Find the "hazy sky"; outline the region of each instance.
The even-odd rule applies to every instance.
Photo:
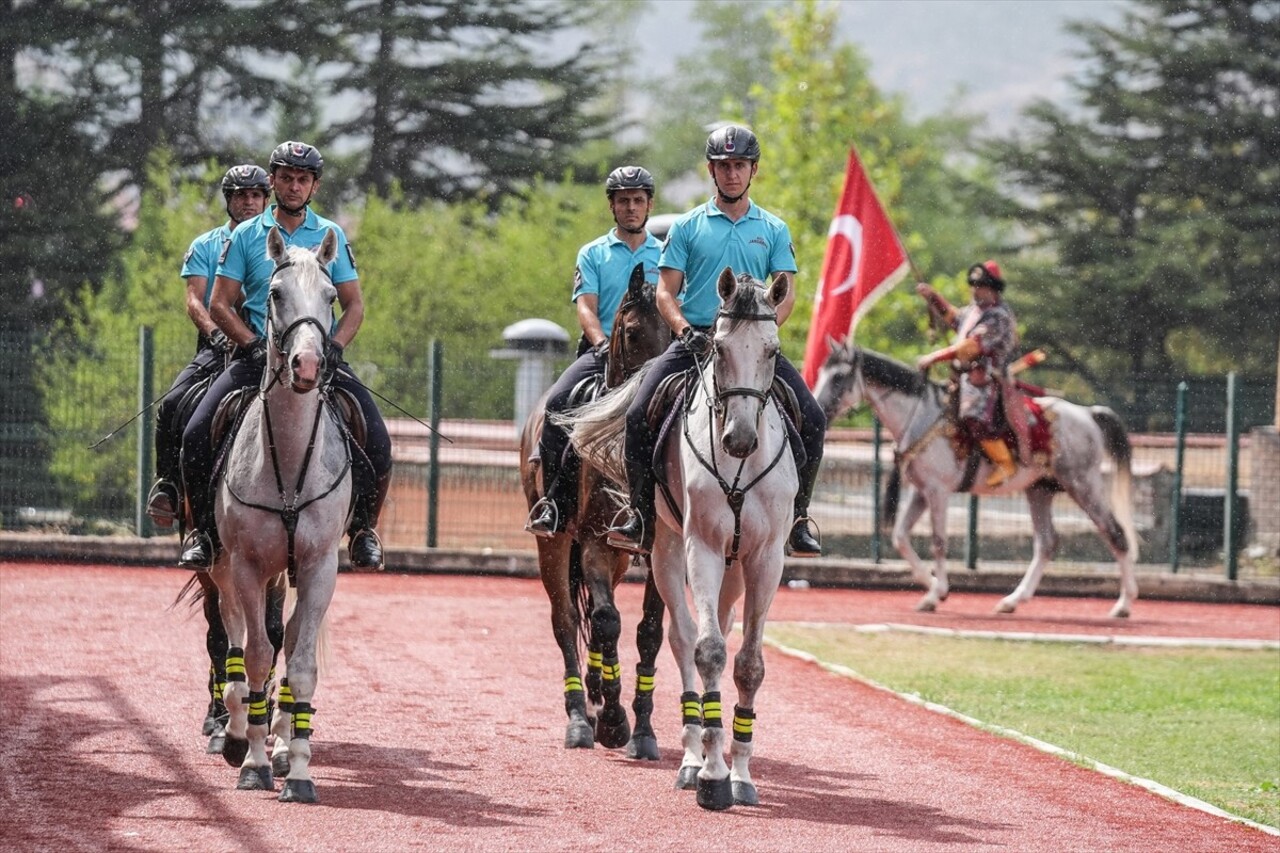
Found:
[[[968,92],[958,102],[967,111],[988,115],[994,127],[1004,126],[1015,119],[1017,109],[1038,95],[1058,99],[1067,95],[1062,80],[1079,66],[1071,51],[1079,49],[1079,40],[1064,33],[1062,24],[1069,19],[1088,19],[1117,23],[1125,0],[842,0],[839,4],[839,32],[869,57],[873,79],[885,90],[906,94],[914,116],[935,113],[954,100],[961,86]],[[658,57],[692,54],[697,48],[698,28],[689,21],[693,0],[653,0],[637,24],[638,43],[654,45]]]

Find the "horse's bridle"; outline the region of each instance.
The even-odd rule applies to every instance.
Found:
[[[267,303],[267,316],[271,331],[270,339],[278,355],[284,356],[287,352],[286,345],[292,334],[302,327],[308,325],[314,326],[321,337],[322,355],[329,339],[329,329],[313,316],[301,317],[281,330],[276,321],[272,296],[279,288],[274,284],[276,276],[283,270],[293,266],[294,262],[290,257],[276,263],[272,272]],[[330,273],[324,265],[320,264],[317,268],[332,282]],[[279,382],[279,368],[272,381]]]
[[[712,373],[713,396],[703,384],[704,393],[708,394],[712,415],[709,421],[709,439],[710,461],[703,456],[689,434],[689,418],[686,410],[683,430],[685,439],[699,462],[713,476],[724,493],[734,520],[733,538],[730,551],[725,557],[726,570],[737,560],[742,534],[742,511],[748,491],[759,483],[778,465],[789,444],[786,440],[780,442],[778,452],[767,466],[758,475],[745,485],[739,486],[748,456],[741,459],[731,484],[719,473],[715,447],[715,423],[722,418],[725,400],[735,396],[751,397],[761,401],[756,418],[757,430],[765,407],[769,403],[772,384],[763,391],[746,387],[734,387],[721,391],[713,368]],[[777,312],[741,311],[727,311],[722,308],[717,314],[716,321],[722,318],[744,321],[771,321],[777,323]],[[687,405],[691,408],[694,395],[689,393]],[[698,373],[700,383],[704,367],[699,364]],[[708,362],[715,357],[715,342]]]

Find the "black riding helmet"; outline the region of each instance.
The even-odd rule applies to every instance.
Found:
[[[754,133],[747,128],[737,125],[727,125],[712,132],[708,137],[706,143],[706,157],[707,161],[738,159],[743,159],[755,162],[760,160],[761,152],[760,145]]]
[[[285,166],[311,171],[315,176],[317,180],[321,177],[324,161],[318,149],[306,143],[293,141],[286,141],[277,146],[270,156],[269,169],[273,174],[278,167]]]
[[[612,171],[608,176],[605,183],[606,194],[610,199],[615,192],[626,189],[642,189],[652,198],[655,192],[655,182],[651,173],[643,167],[637,166],[621,166]]]
[[[233,193],[240,190],[259,189],[265,193],[269,193],[270,187],[267,173],[260,167],[254,164],[243,164],[235,166],[228,170],[222,179],[221,184],[222,193],[228,202]]]

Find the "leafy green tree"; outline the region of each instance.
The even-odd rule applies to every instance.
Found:
[[[353,0],[337,4],[331,27],[346,48],[335,83],[337,92],[355,96],[358,106],[352,117],[333,126],[334,138],[344,143],[355,142],[368,152],[360,180],[362,186],[385,197],[394,181],[409,200],[502,195],[539,174],[556,174],[568,163],[576,147],[608,130],[603,118],[589,109],[606,79],[603,58],[594,41],[574,32],[589,23],[600,4],[519,0]]]
[[[972,194],[985,180],[978,171],[961,175],[951,158],[967,146],[971,120],[949,115],[914,124],[906,118],[902,98],[884,96],[870,79],[868,64],[855,47],[836,41],[836,8],[805,0],[782,7],[769,14],[773,30],[769,83],[755,85],[751,91],[757,117],[754,126],[764,151],[751,197],[789,222],[797,254],[799,296],[795,313],[783,330],[784,343],[792,356],[802,355],[834,206],[842,187],[849,148],[856,145],[861,161],[921,276],[936,273],[941,281],[952,281],[1001,231],[999,222],[975,216],[971,207]],[[909,358],[928,345],[923,334],[925,314],[911,287],[905,284],[883,298],[858,325],[857,341],[879,350]]]
[[[367,318],[348,356],[370,385],[420,417],[426,412],[428,341],[438,337],[445,347],[444,412],[450,417],[511,418],[513,363],[493,360],[488,352],[502,346],[501,330],[518,320],[533,317],[547,318],[567,329],[576,344],[578,326],[570,299],[575,255],[580,245],[603,233],[612,224],[602,192],[597,188],[537,181],[529,190],[507,198],[493,214],[479,201],[427,203],[415,209],[404,206],[393,188],[390,200],[368,199],[356,236]]]
[[[1009,197],[1028,226],[1026,288],[1035,310],[1023,313],[1028,341],[1049,343],[1055,354],[1092,383],[1143,387],[1145,381],[1202,371],[1270,374],[1280,325],[1280,277],[1275,276],[1275,236],[1280,230],[1280,7],[1273,1],[1139,0],[1115,27],[1094,23],[1074,25],[1092,65],[1073,82],[1082,113],[1040,100],[1025,112],[1022,132],[989,146],[990,157],[1016,185]]]

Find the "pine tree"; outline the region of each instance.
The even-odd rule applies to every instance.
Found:
[[[1280,5],[1272,0],[1142,0],[1114,27],[1091,22],[1072,27],[1083,38],[1091,69],[1074,82],[1083,113],[1039,101],[1024,113],[1024,132],[988,150],[1018,187],[1011,196],[1031,228],[1030,257],[1042,259],[1040,271],[1018,284],[1035,305],[1022,314],[1031,341],[1049,343],[1061,359],[1095,381],[1122,380],[1130,384],[1184,370],[1268,372],[1280,326],[1280,277],[1275,276],[1276,235],[1280,233],[1280,25]]]
[[[606,119],[589,111],[604,82],[605,72],[595,43],[572,31],[586,24],[598,4],[518,0],[346,0],[332,17],[331,24],[347,50],[335,83],[338,92],[355,96],[359,105],[355,115],[332,128],[334,139],[368,149],[360,185],[385,197],[394,182],[398,182],[409,200],[501,195],[539,174],[558,175],[581,143],[604,134]]]

